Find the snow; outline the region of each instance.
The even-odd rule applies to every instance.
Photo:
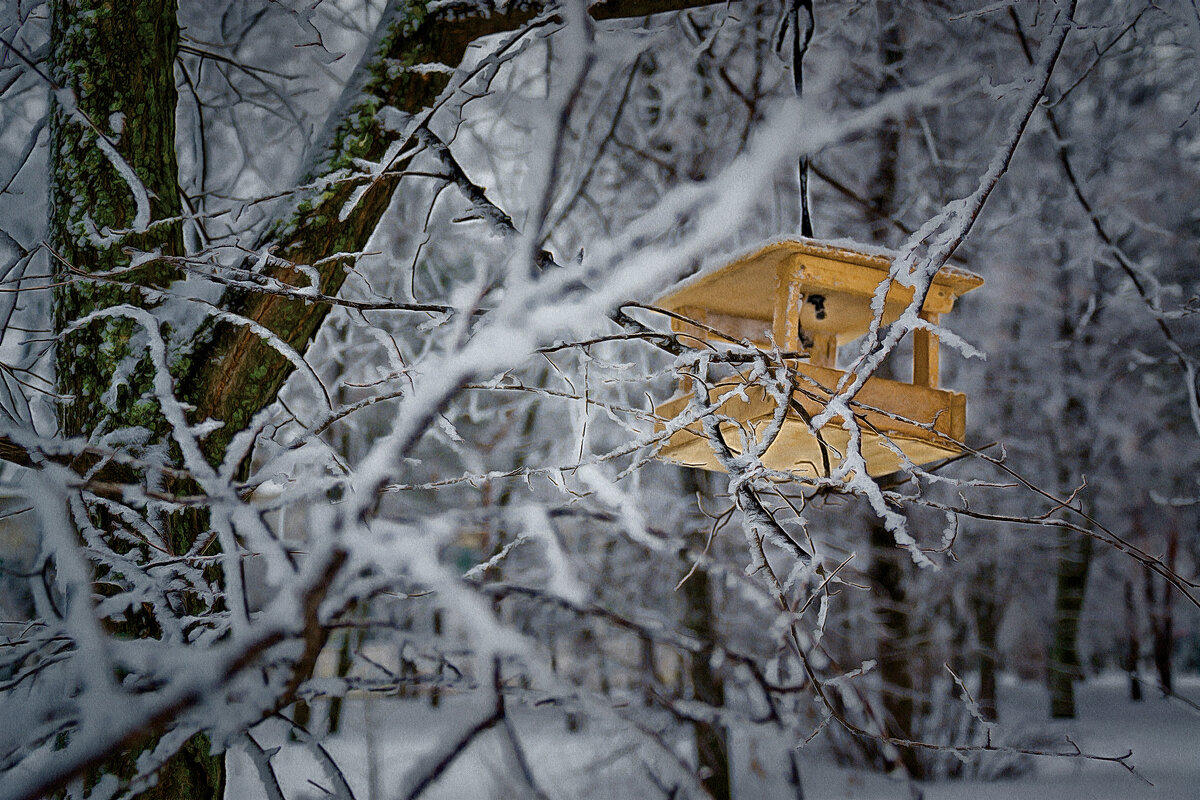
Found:
[[[1043,686],[1009,677],[1000,682],[1000,731],[1015,741],[1038,741],[1044,749],[1067,748],[1066,736],[1088,752],[1110,755],[1133,751],[1132,760],[1144,782],[1117,765],[1077,759],[1027,758],[1028,773],[1014,778],[987,781],[975,779],[917,783],[835,764],[821,737],[797,752],[805,800],[891,800],[920,796],[927,800],[1027,800],[1032,797],[1059,800],[1160,800],[1195,797],[1200,781],[1196,713],[1180,702],[1151,696],[1141,703],[1129,702],[1125,675],[1110,673],[1078,686],[1079,719],[1056,721],[1046,719],[1047,697]],[[492,698],[485,691],[476,696],[448,695],[433,709],[425,698],[412,699],[351,697],[342,714],[343,731],[323,742],[358,799],[398,796],[395,791],[418,777],[414,772],[492,711]],[[645,770],[652,763],[668,785],[686,780],[655,745],[612,720],[589,719],[577,732],[569,732],[565,710],[554,706],[527,708],[510,701],[512,723],[540,788],[553,798],[621,798],[657,796]],[[512,767],[501,725],[482,734],[423,796],[435,800],[483,797],[517,797],[531,794]],[[786,750],[778,731],[741,728],[731,739],[735,796],[767,800],[796,797],[786,780]],[[281,748],[273,763],[287,796],[303,788],[309,779],[332,791],[318,764],[302,745],[287,742],[282,725],[267,725],[252,734],[264,749]],[[267,798],[249,754],[241,747],[229,754],[227,799],[252,800]],[[1184,695],[1200,696],[1200,676],[1185,676],[1179,689]],[[681,755],[688,751],[690,741],[671,742]]]
[[[1032,731],[1069,749],[1063,737],[1070,736],[1084,751],[1108,755],[1133,751],[1131,762],[1149,785],[1116,765],[1072,759],[1039,758],[1031,774],[1006,780],[990,781],[973,780],[919,784],[925,800],[1027,800],[1031,798],[1052,798],[1056,800],[1164,800],[1196,797],[1200,786],[1200,761],[1197,757],[1199,715],[1178,701],[1151,696],[1141,703],[1129,702],[1126,676],[1112,672],[1077,687],[1077,720],[1047,720],[1045,709],[1049,706],[1046,691],[1041,685],[1009,679],[1000,685],[1000,729]],[[831,800],[838,798],[865,800],[905,797],[904,788],[889,778],[859,770],[839,768],[826,761],[803,762],[806,800]],[[1187,676],[1178,689],[1184,696],[1200,697],[1200,676]]]

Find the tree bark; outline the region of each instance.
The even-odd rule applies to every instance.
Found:
[[[1048,662],[1048,680],[1051,716],[1055,718],[1074,718],[1075,712],[1074,682],[1083,678],[1082,666],[1078,651],[1078,629],[1084,603],[1092,551],[1092,537],[1061,528],[1058,537],[1054,607]],[[1066,399],[1055,436],[1059,491],[1065,495],[1070,493],[1080,471],[1086,471],[1091,461],[1090,435],[1087,430],[1088,410],[1084,400],[1083,371],[1078,346],[1064,351],[1062,365]],[[1059,332],[1061,341],[1070,342],[1077,338],[1076,324],[1080,316],[1074,306],[1075,279],[1068,269],[1063,268],[1060,290],[1061,309]],[[1083,331],[1078,343],[1086,352],[1093,341],[1089,327]],[[1075,492],[1077,503],[1083,506],[1088,502],[1084,492]]]
[[[871,515],[868,520],[870,557],[869,573],[875,616],[880,628],[876,644],[877,670],[882,683],[883,735],[913,740],[916,714],[914,668],[910,661],[911,632],[910,623],[911,602],[906,592],[906,578],[911,562],[907,554],[897,546],[894,537],[876,516]],[[877,136],[878,161],[869,186],[869,199],[874,212],[868,222],[875,240],[884,244],[891,232],[889,222],[897,207],[897,189],[902,130],[900,121],[888,120],[880,126]],[[893,92],[899,85],[897,77],[902,67],[904,53],[902,19],[888,3],[877,5],[880,30],[878,48],[881,93]],[[897,749],[899,764],[913,778],[921,777],[924,770],[917,753],[913,749]],[[891,378],[892,365],[885,361],[875,376]],[[880,748],[884,758],[890,759],[887,746]],[[891,762],[889,770],[898,765]]]
[[[127,359],[136,356],[130,340],[140,333],[130,319],[100,319],[68,333],[72,324],[88,314],[118,305],[146,306],[137,286],[164,286],[178,275],[160,260],[131,271],[123,246],[181,256],[183,250],[174,138],[176,94],[173,69],[179,34],[174,2],[58,0],[52,6],[51,61],[52,79],[74,97],[65,105],[56,93],[52,104],[50,134],[51,171],[49,240],[55,251],[54,323],[61,340],[56,350],[57,388],[69,398],[58,407],[62,434],[78,436],[144,424],[161,437],[164,428],[154,402],[147,399],[152,371],[147,359],[141,360],[128,380],[105,401],[114,371]],[[142,233],[116,235],[137,223],[138,199],[104,150],[111,147],[132,170],[145,188],[152,220],[167,220]],[[121,272],[111,280],[87,280],[86,274]]]
[[[876,644],[877,669],[882,685],[882,703],[884,711],[884,735],[891,737],[913,740],[915,715],[914,682],[910,667],[910,603],[905,586],[904,576],[908,554],[896,545],[893,535],[877,520],[872,520],[870,532],[871,562],[869,572],[875,604],[875,614],[881,629]],[[899,763],[910,777],[919,779],[923,774],[923,765],[912,748],[898,748]]]
[[[684,627],[701,643],[701,647],[689,655],[689,669],[694,700],[714,709],[724,708],[724,681],[713,666],[714,646],[718,634],[716,613],[709,573],[701,566],[697,566],[681,589],[684,602]],[[732,795],[727,733],[724,727],[718,723],[697,719],[693,723],[697,762],[702,785],[714,800],[729,800]],[[708,476],[700,470],[683,469],[683,492],[692,496],[703,495]],[[688,551],[699,552],[704,551],[706,532],[698,526],[686,534]]]
[[[1152,655],[1161,691],[1168,696],[1173,693],[1173,661],[1174,644],[1173,593],[1165,581],[1157,581],[1150,570],[1144,569],[1144,589],[1150,621]],[[1179,543],[1179,530],[1177,525],[1170,525],[1167,535],[1166,566],[1173,571],[1177,562]],[[1140,514],[1136,526],[1141,527]]]
[[[969,601],[975,626],[977,645],[977,667],[979,675],[979,686],[976,701],[982,715],[989,721],[997,721],[997,642],[1002,613],[996,582],[996,565],[988,561],[976,575]]]
[[[1074,718],[1076,714],[1074,683],[1084,677],[1077,644],[1079,623],[1082,612],[1092,549],[1090,537],[1082,536],[1070,531],[1060,531],[1059,536],[1056,585],[1051,646],[1049,652],[1049,681],[1051,716],[1055,718]]]
[[[56,0],[51,7],[51,77],[62,91],[54,94],[51,112],[49,241],[55,252],[54,329],[59,338],[55,354],[57,390],[67,398],[59,407],[60,429],[66,436],[117,437],[126,451],[134,453],[166,442],[168,428],[153,390],[154,366],[146,355],[145,330],[127,316],[107,316],[80,323],[86,316],[121,305],[150,309],[140,288],[164,286],[179,276],[164,260],[133,268],[124,247],[171,256],[184,254],[175,146],[175,60],[179,37],[175,3],[158,0]],[[198,733],[158,771],[157,784],[139,797],[217,800],[224,791],[223,758],[211,754],[208,738]],[[151,614],[133,606],[105,623],[116,636],[157,637],[161,633]],[[110,760],[84,780],[88,788],[105,772],[129,780],[137,774],[137,756],[157,740],[150,731],[137,747]],[[182,553],[191,542],[194,519],[176,519],[169,543]],[[111,517],[93,508],[93,523],[102,531],[114,530]],[[109,568],[97,565],[96,579],[106,578]],[[165,325],[155,334],[169,335]]]
[[[897,206],[896,197],[902,128],[899,120],[889,119],[881,123],[877,136],[879,161],[870,182],[868,198],[871,210],[865,221],[869,228],[872,240],[884,243],[893,234],[891,222]],[[879,89],[882,96],[899,88],[898,75],[904,55],[900,20],[891,4],[883,3],[876,6],[879,17],[880,34],[878,43],[881,74]]]
[[[1138,626],[1138,618],[1134,594],[1133,582],[1127,578],[1123,586],[1123,594],[1125,603],[1126,621],[1126,649],[1123,666],[1129,677],[1130,701],[1141,702],[1144,698],[1139,672],[1140,653],[1141,647]]]

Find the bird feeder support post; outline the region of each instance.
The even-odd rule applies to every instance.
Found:
[[[921,328],[913,330],[913,360],[912,381],[913,385],[937,388],[939,380],[939,345],[938,338],[931,331]],[[922,311],[919,315],[921,319],[937,325],[939,321],[940,315],[932,312]]]
[[[777,347],[786,352],[799,352],[802,348],[799,336],[799,324],[800,312],[804,297],[799,281],[801,266],[796,260],[786,259],[777,268],[777,278],[773,319],[773,334]]]

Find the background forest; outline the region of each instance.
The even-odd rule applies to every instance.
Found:
[[[1200,63],[1200,11],[1195,2],[959,2],[952,0],[477,2],[471,0],[4,0],[0,14],[0,504],[0,798],[79,797],[802,797],[814,763],[885,776],[908,789],[1017,778],[1080,759],[1135,782],[1116,720],[1111,747],[1078,747],[1067,729],[1005,723],[1005,705],[1032,695],[1043,720],[1075,718],[1099,676],[1118,672],[1128,700],[1194,713],[1183,682],[1200,670]],[[654,408],[692,382],[736,368],[776,393],[793,378],[780,349],[739,341],[698,349],[653,303],[679,281],[776,241],[804,236],[888,256],[893,280],[923,295],[943,265],[985,278],[940,326],[942,383],[969,397],[963,456],[870,479],[850,451],[825,478],[768,469],[756,454],[724,458],[724,473],[687,469],[656,458],[671,430],[717,422],[701,391],[670,421]],[[903,380],[920,322],[913,311],[840,349],[842,370]],[[834,407],[811,424],[843,426]]]

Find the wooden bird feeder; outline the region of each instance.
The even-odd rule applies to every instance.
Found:
[[[746,339],[766,349],[774,342],[782,351],[799,355],[788,363],[797,371],[798,388],[782,430],[763,456],[766,467],[823,477],[840,462],[850,436],[837,417],[814,436],[805,420],[821,413],[847,374],[837,368],[838,347],[866,333],[873,318],[872,299],[890,272],[890,258],[807,240],[776,242],[723,268],[694,277],[662,299],[656,305],[737,340]],[[965,431],[965,395],[938,388],[938,340],[928,331],[914,330],[912,383],[871,377],[856,395],[852,406],[862,434],[861,449],[870,475],[877,476],[900,470],[904,462],[891,447],[899,449],[915,465],[925,464],[957,454]],[[753,433],[766,427],[776,410],[776,400],[761,386],[749,383],[744,375],[736,374],[710,387],[711,402],[735,392],[717,407],[724,440],[736,454],[742,444],[736,428]],[[934,278],[919,315],[935,325],[961,295],[983,284],[983,279],[969,272],[945,265]],[[658,457],[684,466],[721,470],[711,445],[698,422],[671,435]],[[912,300],[913,289],[893,283],[886,296],[882,322],[893,323]],[[700,348],[727,339],[683,320],[672,319],[672,328]],[[686,381],[682,393],[655,409],[662,421],[677,417],[693,399],[690,383]]]

